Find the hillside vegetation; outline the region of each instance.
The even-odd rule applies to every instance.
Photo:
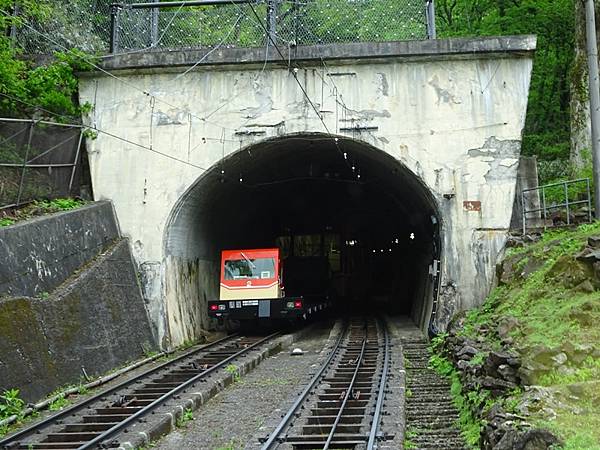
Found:
[[[508,433],[516,436],[509,439],[527,439],[525,432],[537,429],[548,429],[561,440],[560,448],[571,450],[600,450],[600,322],[600,221],[574,230],[546,232],[539,241],[520,248],[511,248],[498,269],[498,284],[482,307],[455,318],[448,333],[435,341],[432,364],[454,380],[456,400],[462,410],[461,423],[472,445],[493,448]]]

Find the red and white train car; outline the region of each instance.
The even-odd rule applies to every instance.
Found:
[[[293,320],[302,318],[306,319],[309,315],[322,309],[329,303],[325,301],[307,304],[302,296],[286,297],[283,284],[283,270],[279,248],[228,250],[222,251],[221,258],[220,293],[218,300],[208,302],[208,316],[220,319],[228,318],[236,320],[245,321],[264,318]]]

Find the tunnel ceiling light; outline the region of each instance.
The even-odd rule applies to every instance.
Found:
[[[409,236],[411,240],[414,240],[415,239],[415,235],[414,233],[410,233],[410,236]]]

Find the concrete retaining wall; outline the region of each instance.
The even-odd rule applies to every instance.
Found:
[[[50,291],[61,283],[77,269],[107,247],[120,235],[113,208],[110,202],[104,201],[94,203],[75,210],[41,217],[7,227],[0,228],[0,295],[21,296],[35,296]]]
[[[83,375],[82,367],[91,376],[98,375],[141,356],[147,350],[155,348],[154,340],[152,335],[127,240],[120,239],[79,272],[46,298],[4,298],[0,302],[0,390],[17,387],[21,390],[22,397],[28,401],[39,399],[60,386],[80,382]]]
[[[121,238],[112,205],[108,202],[98,202],[75,210],[42,217],[0,229],[0,390],[18,387],[26,401],[37,400],[60,386],[79,383],[83,376],[83,367],[89,376],[99,375],[143,355],[144,351],[157,348],[142,295],[128,240]]]

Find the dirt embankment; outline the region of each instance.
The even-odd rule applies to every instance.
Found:
[[[482,307],[454,318],[446,335],[435,341],[432,364],[455,381],[455,399],[461,409],[461,423],[473,446],[489,449],[529,448],[533,449],[562,448],[570,450],[600,450],[600,222],[569,231],[549,232],[527,244],[520,240],[512,243],[519,246],[510,248],[505,259],[498,267],[498,284]]]

